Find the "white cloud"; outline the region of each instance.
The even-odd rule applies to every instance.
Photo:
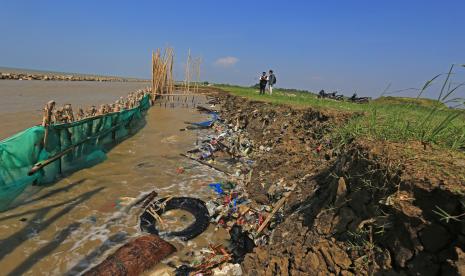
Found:
[[[224,67],[231,67],[235,65],[239,60],[238,58],[230,56],[226,56],[228,57],[223,57],[216,60],[214,64],[217,66]]]

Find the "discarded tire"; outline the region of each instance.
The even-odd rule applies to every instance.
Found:
[[[100,276],[104,275],[113,276],[127,276],[138,275],[154,266],[176,250],[174,246],[155,235],[147,235],[135,239],[119,248],[116,252],[108,257],[101,263],[83,274],[86,276]]]
[[[180,231],[169,232],[160,234],[156,226],[156,219],[146,210],[140,217],[140,226],[141,230],[152,234],[165,236],[168,237],[177,237],[185,241],[192,239],[204,232],[208,228],[210,219],[208,210],[204,201],[195,198],[185,197],[174,197],[165,202],[166,198],[158,200],[158,201],[150,205],[160,206],[163,202],[164,208],[160,208],[157,212],[158,216],[167,211],[175,209],[180,209],[190,213],[195,217],[195,221],[184,229]]]

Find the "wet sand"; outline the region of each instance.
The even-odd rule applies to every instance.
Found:
[[[141,234],[138,227],[138,216],[142,210],[133,208],[128,214],[119,212],[119,204],[122,197],[136,197],[144,192],[155,190],[162,196],[194,196],[205,200],[214,195],[206,184],[223,179],[223,175],[185,159],[178,154],[194,147],[197,137],[197,132],[180,132],[179,129],[184,127],[184,121],[205,120],[205,115],[198,114],[193,108],[168,108],[154,107],[147,113],[147,125],[138,133],[112,149],[106,161],[91,168],[79,171],[48,187],[44,187],[25,201],[22,205],[0,214],[0,266],[4,275],[52,275],[75,274],[100,261],[128,240]],[[191,260],[185,254],[194,248],[199,249],[211,243],[225,242],[226,232],[214,232],[214,227],[210,226],[206,232],[189,242],[171,241],[179,250],[170,260]],[[76,94],[70,94],[70,102],[80,101],[84,103],[90,100]],[[128,87],[120,87],[120,91],[112,91],[113,95],[120,93],[127,94]],[[179,174],[175,171],[179,167],[186,167],[185,173]],[[103,101],[109,94],[94,96]],[[186,222],[174,221],[174,226],[180,226]],[[160,265],[153,271],[158,271],[165,266]],[[36,96],[40,103],[43,97]],[[30,98],[29,106],[34,104]],[[125,85],[124,83],[110,85]],[[25,102],[23,108],[27,108]]]

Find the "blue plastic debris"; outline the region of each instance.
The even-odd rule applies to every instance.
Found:
[[[214,191],[220,195],[224,194],[224,192],[222,188],[222,184],[220,183],[211,183],[213,184],[209,184],[209,187],[213,189]]]
[[[201,159],[206,159],[212,156],[212,153],[210,152],[205,152],[201,154]]]
[[[219,118],[217,113],[213,112],[212,112],[208,114],[211,115],[211,120],[206,121],[197,123],[196,122],[190,124],[202,127],[210,127],[214,124],[213,123],[217,121],[218,119]]]
[[[233,200],[233,207],[234,213],[237,209],[237,200],[235,197]]]

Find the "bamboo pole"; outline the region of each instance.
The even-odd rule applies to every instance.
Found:
[[[152,73],[152,94],[156,93],[155,92],[155,74],[154,70],[155,66],[155,60],[154,51],[152,51],[152,69],[151,67]]]
[[[155,67],[154,65],[155,82],[154,93],[158,93],[160,89],[159,85],[160,85],[160,66],[160,49],[157,49],[155,56]]]
[[[187,63],[186,62],[185,73],[185,92],[189,93],[190,91],[190,74],[191,60],[191,51],[189,48],[188,52]]]
[[[170,68],[169,72],[170,76],[170,89],[169,87],[170,94],[174,93],[174,79],[173,75],[174,59],[174,49],[171,48],[171,53]]]
[[[198,57],[200,58],[197,58],[196,67],[195,69],[196,73],[196,79],[195,88],[195,92],[198,93],[199,89],[200,78],[201,74],[201,68],[202,58]]]

